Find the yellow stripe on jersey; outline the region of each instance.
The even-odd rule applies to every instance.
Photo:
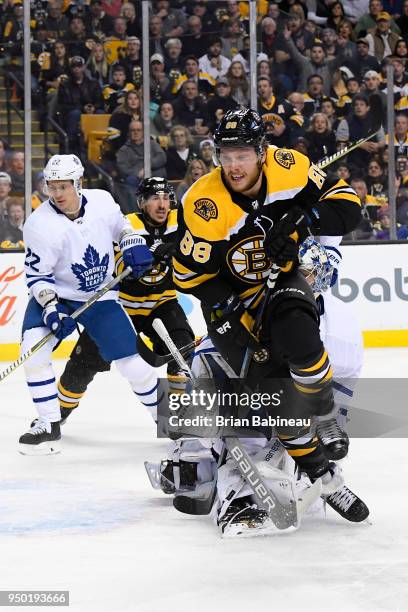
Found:
[[[342,179],[339,179],[335,185],[334,185],[322,195],[319,199],[319,201],[328,200],[334,200],[338,199],[343,200],[347,200],[356,203],[361,206],[361,202],[354,189],[349,185]]]
[[[310,367],[306,368],[301,368],[300,367],[299,372],[312,372],[317,370],[323,366],[328,357],[328,355],[326,351],[324,351],[322,356],[320,360],[317,363]]]
[[[155,302],[159,300],[163,297],[169,297],[176,298],[176,289],[169,289],[161,293],[155,294],[151,294],[144,296],[133,296],[120,291],[119,293],[119,297],[124,300],[129,301],[136,304],[141,305],[145,302]]]

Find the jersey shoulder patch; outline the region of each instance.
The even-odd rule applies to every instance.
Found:
[[[195,208],[194,213],[206,221],[210,221],[212,219],[218,219],[218,210],[216,205],[214,201],[209,198],[200,198],[193,203]]]
[[[291,166],[295,164],[295,158],[293,152],[288,149],[277,148],[274,153],[274,157],[277,163],[284,168],[289,170]]]

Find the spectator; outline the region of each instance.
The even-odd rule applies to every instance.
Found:
[[[11,179],[12,187],[12,194],[18,195],[22,195],[24,193],[25,177],[24,152],[19,151],[15,151],[11,154],[8,173]]]
[[[170,180],[180,180],[185,176],[189,162],[194,158],[198,156],[196,147],[193,146],[193,139],[190,131],[183,125],[175,125],[170,132],[170,146],[166,153],[167,160],[166,164],[167,178]]]
[[[172,88],[172,94],[177,95],[181,90],[184,83],[188,80],[196,82],[199,92],[203,99],[205,99],[214,92],[215,81],[209,74],[199,70],[199,64],[197,59],[194,55],[185,57],[184,72],[175,82]]]
[[[105,113],[112,114],[117,107],[123,103],[125,95],[130,91],[135,90],[134,84],[126,82],[126,72],[124,67],[117,63],[112,70],[112,80],[108,85],[104,87],[102,93],[105,105]]]
[[[400,188],[398,192],[397,203],[396,218],[397,222],[403,225],[408,225],[408,188]]]
[[[342,179],[346,181],[346,182],[350,182],[350,171],[346,162],[342,161],[341,160],[335,171],[335,174],[339,177],[337,178]]]
[[[10,194],[12,187],[11,178],[9,174],[5,172],[0,172],[0,223],[5,221],[7,217],[7,203],[10,198]]]
[[[159,15],[155,14],[150,17],[149,22],[149,52],[150,56],[159,53],[163,58],[165,50],[163,40],[164,35],[162,19]]]
[[[165,46],[166,51],[165,64],[165,71],[169,76],[172,82],[181,76],[183,65],[184,63],[181,54],[183,46],[181,40],[178,38],[171,38],[166,41]]]
[[[408,0],[404,0],[402,13],[396,20],[396,24],[400,31],[401,35],[407,44],[408,44]]]
[[[208,113],[206,105],[199,96],[196,82],[191,80],[186,80],[182,86],[181,93],[173,104],[176,118],[179,123],[191,129],[196,135],[203,136],[207,134],[209,130],[208,125]]]
[[[122,5],[122,0],[102,0],[102,8],[105,13],[113,19],[119,16]]]
[[[275,52],[276,48],[277,36],[277,26],[275,21],[270,17],[265,17],[262,21],[261,25],[262,31],[261,37],[262,47],[262,51],[269,57],[274,57]]]
[[[322,32],[322,37],[321,35],[323,45],[326,55],[327,59],[332,59],[336,57],[337,49],[338,49],[337,44],[337,35],[336,31],[330,28],[324,28]]]
[[[389,240],[390,238],[391,221],[390,210],[388,206],[383,206],[378,213],[378,219],[380,227],[376,232],[376,240]],[[408,227],[405,225],[401,225],[397,222],[397,228],[396,234],[398,240],[408,240]]]
[[[328,98],[322,103],[321,112],[325,114],[329,121],[330,126],[334,134],[337,143],[346,143],[348,139],[348,127],[347,123],[345,119],[337,116],[336,110],[336,106],[333,100]]]
[[[395,59],[408,60],[408,45],[406,41],[402,38],[399,38],[395,47],[394,55]]]
[[[388,179],[383,166],[377,159],[371,159],[368,164],[367,171],[367,177],[366,181],[368,194],[373,197],[382,204],[387,203],[388,201]]]
[[[185,56],[193,55],[197,57],[200,57],[205,54],[209,45],[209,38],[208,34],[203,33],[202,22],[200,17],[196,15],[193,15],[188,18],[187,23],[188,28],[185,35],[183,37],[183,51]]]
[[[378,61],[369,51],[369,41],[365,38],[359,38],[357,41],[357,53],[355,58],[347,59],[346,64],[351,70],[357,79],[361,81],[366,72],[371,71],[379,72],[380,69],[380,65]]]
[[[264,121],[267,129],[268,142],[277,146],[287,146],[290,139],[298,136],[296,128],[303,126],[303,119],[292,105],[282,98],[277,98],[274,94],[273,85],[268,77],[260,77],[257,82],[258,100],[258,110]]]
[[[212,140],[206,139],[201,142],[199,146],[201,160],[202,159],[206,165],[208,173],[216,167],[214,163],[215,148]]]
[[[65,32],[64,40],[68,50],[69,56],[80,56],[86,60],[88,58],[90,51],[86,43],[88,36],[83,18],[76,16],[71,21],[69,25],[68,31]]]
[[[300,71],[300,80],[298,90],[302,92],[306,90],[307,80],[311,75],[316,74],[322,78],[324,86],[323,93],[328,96],[330,95],[332,76],[334,72],[344,61],[343,53],[339,52],[336,58],[332,60],[326,60],[323,44],[312,44],[310,59],[299,52],[291,38],[289,29],[284,29],[284,37],[286,41],[287,50]]]
[[[129,37],[127,40],[127,45],[124,57],[119,60],[120,64],[125,67],[127,81],[132,83],[136,86],[140,85],[142,78],[142,73],[141,64],[142,60],[141,53],[141,43],[139,37]]]
[[[408,119],[407,115],[401,113],[396,116],[395,121],[395,138],[394,143],[395,157],[400,156],[405,156],[408,160]]]
[[[137,17],[135,4],[131,2],[125,2],[122,6],[120,12],[120,17],[124,18],[126,22],[126,33],[127,37],[135,37],[139,38],[142,36],[142,32],[139,21]]]
[[[355,27],[355,32],[357,36],[365,36],[369,33],[373,32],[376,28],[377,22],[377,18],[380,13],[384,12],[384,6],[381,0],[369,0],[369,12],[361,16],[358,21]],[[391,30],[394,32],[400,33],[397,25],[392,21],[391,26]]]
[[[88,114],[99,113],[103,113],[103,104],[102,91],[98,82],[85,76],[85,62],[82,57],[76,56],[70,59],[71,74],[70,78],[62,82],[58,91],[57,106],[59,111],[70,142],[70,146],[73,150],[77,150],[78,146],[78,141],[80,117],[82,113]]]
[[[150,100],[158,105],[164,99],[170,95],[171,82],[165,71],[164,57],[158,53],[152,55],[150,59],[150,64],[151,68],[150,75]]]
[[[238,53],[243,47],[243,37],[245,32],[239,19],[240,18],[231,18],[224,21],[221,32],[222,50],[223,55],[230,59]]]
[[[355,142],[366,135],[369,131],[372,123],[372,119],[369,112],[370,108],[367,98],[363,94],[358,94],[353,97],[352,106],[353,112],[347,119],[349,131],[348,141]],[[358,171],[362,168],[366,168],[371,155],[378,153],[384,144],[384,133],[383,130],[371,140],[362,144],[348,155],[348,162],[350,166]]]
[[[89,76],[94,79],[98,82],[101,88],[105,87],[109,81],[109,64],[106,56],[105,51],[103,44],[99,42],[94,45],[91,52],[87,62],[86,67],[88,71]]]
[[[107,14],[105,12],[102,7],[102,0],[91,0],[88,13],[85,17],[85,25],[88,32],[94,37],[99,40],[105,39],[113,31],[113,22],[111,17]]]
[[[153,124],[151,128],[151,133],[157,140],[162,148],[167,149],[169,145],[169,135],[171,130],[176,124],[173,106],[171,102],[166,101],[161,103],[159,111],[155,116],[153,120]]]
[[[10,147],[7,142],[4,138],[0,137],[0,173],[5,171],[6,169],[7,156],[10,150]]]
[[[271,65],[269,61],[270,60],[258,60],[257,65],[257,74],[258,78],[261,76],[267,76],[272,79],[272,72]],[[228,77],[228,72],[227,75]]]
[[[311,117],[315,113],[321,111],[323,102],[329,99],[328,97],[323,94],[324,83],[322,78],[319,74],[315,74],[308,77],[307,82],[307,90],[304,94],[304,110],[303,114],[307,117]]]
[[[194,182],[209,172],[206,165],[202,159],[197,158],[190,161],[185,175],[183,179],[179,184],[176,190],[176,195],[178,200],[180,201],[184,195]]]
[[[222,41],[217,35],[211,41],[206,54],[199,58],[199,65],[200,71],[207,73],[215,80],[221,76],[225,76],[231,63],[231,60],[221,54],[222,46]]]
[[[339,24],[337,29],[338,33],[338,38],[344,41],[350,42],[354,44],[356,40],[356,36],[353,29],[353,25],[349,19],[343,19]],[[343,47],[344,50],[344,44]]]
[[[34,210],[43,202],[48,198],[48,194],[44,191],[46,188],[44,176],[43,172],[38,172],[33,178],[33,184],[34,190],[32,194],[31,202],[32,210]]]
[[[404,94],[403,88],[408,84],[408,63],[406,71],[405,66],[406,62],[401,59],[394,56],[386,61],[391,63],[394,69],[394,74],[393,78],[394,82],[394,94],[401,96]],[[385,94],[387,88],[382,88]]]
[[[117,166],[120,173],[125,179],[126,184],[133,188],[137,188],[140,182],[144,177],[144,138],[143,123],[140,121],[131,121],[129,128],[129,137],[125,144],[120,148],[117,154]],[[166,155],[157,142],[152,139],[150,143],[151,147],[151,167],[152,175],[166,178],[166,171],[165,167],[166,161]]]
[[[335,135],[332,131],[328,117],[324,113],[320,112],[321,113],[315,113],[311,118],[311,125],[305,136],[308,143],[308,155],[312,162],[318,162],[324,158],[331,155],[336,152],[336,140]]]
[[[178,37],[183,35],[187,28],[187,23],[185,14],[181,9],[171,8],[169,0],[157,0],[155,15],[158,15],[162,21],[163,34],[167,37]]]
[[[129,126],[132,121],[142,121],[142,109],[140,93],[135,90],[130,90],[125,94],[123,104],[117,107],[114,111],[109,121],[109,126],[120,131],[120,136],[111,141],[112,148],[116,151],[125,144],[129,134]]]
[[[233,61],[230,66],[227,72],[226,77],[229,83],[231,89],[230,94],[232,98],[239,106],[248,107],[250,94],[249,87],[249,82],[246,76],[244,67],[240,61]]]
[[[386,57],[393,54],[395,49],[396,44],[399,39],[399,35],[396,33],[391,31],[391,16],[386,12],[380,12],[376,18],[376,27],[373,33],[367,34],[366,38],[369,44],[369,53],[375,56],[379,62],[381,61]]]
[[[380,90],[381,79],[378,73],[371,70],[364,74],[363,84],[361,89],[361,93],[365,95],[369,99],[370,96],[374,94],[378,95],[381,99],[384,115],[386,114],[387,104],[386,94]]]
[[[326,27],[337,31],[340,24],[342,20],[346,18],[346,17],[342,2],[336,1],[329,5],[329,16],[326,23]]]
[[[345,236],[343,240],[370,240],[374,238],[374,226],[377,220],[377,213],[379,206],[375,199],[367,194],[367,187],[363,178],[355,178],[351,180],[351,185],[360,199],[361,203],[361,220],[358,226],[352,233]]]
[[[23,242],[23,231],[22,231],[24,220],[24,199],[19,197],[9,197],[7,204],[7,220],[3,223],[2,230],[0,237],[0,243],[11,243],[10,246],[19,246],[19,242]],[[3,244],[0,245],[4,248]]]
[[[48,35],[52,39],[62,39],[65,35],[69,27],[69,21],[67,17],[63,15],[62,10],[62,0],[52,0],[48,2],[47,11],[48,15],[45,21],[45,25]]]
[[[297,112],[303,119],[303,123],[302,128],[299,133],[296,137],[298,138],[302,136],[304,132],[309,126],[309,118],[304,115],[305,104],[305,100],[304,95],[298,92],[293,92],[287,97],[288,101],[294,108]],[[299,134],[301,130],[302,134]]]
[[[228,79],[225,77],[221,77],[217,80],[216,87],[216,94],[209,99],[207,108],[209,117],[209,129],[213,132],[216,126],[229,109],[230,110],[236,109],[238,105],[231,95],[231,88]]]
[[[201,18],[203,32],[208,33],[212,33],[216,32],[220,30],[220,24],[218,20],[214,11],[214,7],[209,4],[202,2],[199,0],[194,0],[193,14]]]

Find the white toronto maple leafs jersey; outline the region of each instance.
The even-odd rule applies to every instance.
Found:
[[[114,269],[113,241],[117,242],[121,233],[126,229],[132,230],[131,225],[108,192],[96,189],[90,190],[84,189],[82,193],[81,208],[78,218],[72,220],[62,213],[47,199],[28,218],[23,229],[26,252],[25,265],[26,281],[31,294],[37,299],[40,292],[45,289],[51,289],[61,298],[84,302],[97,290],[104,286],[111,280]],[[101,299],[111,299],[116,297],[116,292],[109,292]]]

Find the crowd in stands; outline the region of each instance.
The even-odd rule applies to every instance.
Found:
[[[394,69],[395,143],[389,143],[384,129],[329,170],[352,183],[362,200],[362,221],[350,239],[389,239],[388,157],[395,155],[396,175],[398,238],[408,237],[408,0],[283,0],[279,2],[261,0],[257,1],[257,77],[258,109],[266,124],[270,144],[298,149],[316,162],[367,134],[371,124],[370,95],[378,95],[386,118],[387,67],[390,62]],[[70,149],[86,160],[87,150],[81,130],[81,115],[110,115],[97,162],[132,196],[144,175],[141,1],[101,0],[33,0],[32,7],[32,91],[40,112],[52,115],[68,135]],[[149,29],[151,164],[152,173],[176,182],[177,195],[180,199],[192,183],[213,168],[211,133],[227,110],[250,105],[249,3],[235,0],[152,0],[149,4]],[[24,177],[24,154],[8,151],[7,143],[0,139],[0,242],[16,236],[16,202]],[[3,0],[0,9],[3,66],[21,73],[23,10],[21,0]],[[39,184],[32,199],[38,204],[45,197]]]

